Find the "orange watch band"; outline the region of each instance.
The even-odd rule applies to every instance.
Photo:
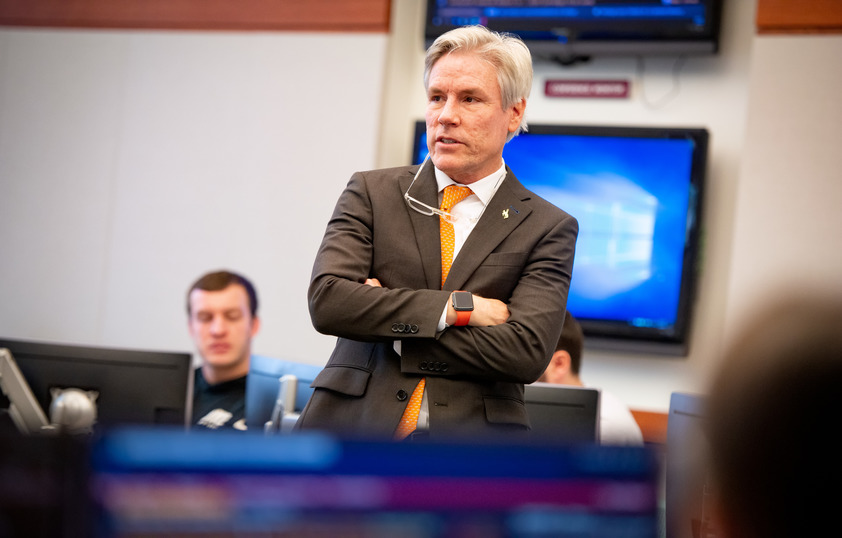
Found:
[[[473,302],[473,295],[469,292],[460,290],[452,292],[452,305],[457,317],[453,326],[464,326],[469,324],[470,318],[474,307]]]

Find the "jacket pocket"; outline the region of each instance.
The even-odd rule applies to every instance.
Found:
[[[500,266],[523,267],[528,259],[529,252],[496,252],[488,255],[481,265],[488,266]]]
[[[490,423],[499,424],[515,424],[530,428],[530,423],[529,418],[525,406],[522,402],[512,398],[487,397],[487,395],[484,399],[486,418]]]
[[[370,371],[353,368],[337,366],[328,366],[321,371],[310,386],[317,389],[320,388],[329,390],[350,396],[361,397],[365,392],[371,375]]]

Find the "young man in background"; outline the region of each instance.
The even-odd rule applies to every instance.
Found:
[[[192,424],[197,428],[245,430],[245,408],[246,378],[250,367],[251,342],[259,330],[260,320],[257,316],[257,296],[253,285],[243,276],[227,271],[216,271],[202,276],[190,288],[187,299],[188,328],[201,359],[201,366],[195,370]]]

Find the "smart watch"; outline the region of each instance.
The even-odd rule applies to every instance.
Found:
[[[467,291],[454,291],[452,294],[452,306],[456,312],[457,316],[454,326],[463,326],[468,325],[474,307],[472,294]]]

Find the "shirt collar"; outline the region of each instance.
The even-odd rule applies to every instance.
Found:
[[[479,180],[468,185],[473,193],[482,201],[483,205],[487,205],[496,192],[506,174],[506,166],[504,161],[500,168],[491,174]],[[459,185],[443,172],[437,168],[434,168],[437,185],[440,194],[446,186],[453,185]]]

